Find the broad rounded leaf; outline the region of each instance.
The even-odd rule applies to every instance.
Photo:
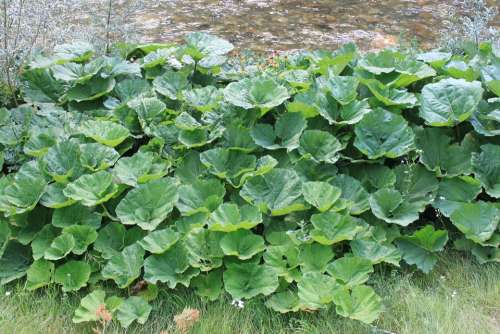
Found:
[[[475,203],[463,203],[451,214],[450,218],[453,224],[469,239],[477,243],[482,243],[490,239],[497,228],[500,218],[500,212],[498,208],[491,203],[479,201]]]
[[[298,200],[302,193],[302,183],[296,172],[292,170],[275,168],[270,172],[260,176],[253,177],[246,182],[239,194],[248,202],[257,206],[264,212],[271,211],[271,215],[284,215],[294,211],[303,210],[305,205]]]
[[[312,239],[319,243],[326,245],[331,245],[346,240],[352,240],[357,233],[363,229],[354,218],[348,215],[344,215],[334,212],[327,212],[319,214],[315,214],[311,216],[311,222],[315,228],[311,232]]]
[[[223,277],[225,289],[234,299],[249,299],[261,294],[264,295],[268,295],[272,293],[277,289],[279,284],[277,275],[273,269],[266,265],[261,265],[254,263],[243,263],[239,264],[233,264],[224,272]]]
[[[208,223],[209,230],[225,232],[232,232],[241,229],[251,229],[262,222],[262,215],[255,206],[245,205],[240,207],[233,203],[222,203],[215,211],[211,213]]]
[[[77,201],[79,201],[86,206],[94,206],[106,202],[118,192],[118,188],[116,184],[113,183],[113,179],[111,174],[105,171],[100,171],[93,174],[87,174],[80,177],[76,180],[68,185],[63,191],[64,195]]]
[[[473,113],[481,100],[483,93],[483,89],[480,82],[468,82],[462,79],[444,79],[438,82],[426,85],[422,90],[420,111],[419,115],[431,126],[453,126],[469,118]]]
[[[345,256],[338,259],[329,264],[326,269],[329,274],[333,277],[340,283],[345,286],[351,288],[357,285],[361,285],[367,281],[370,273],[374,272],[371,260],[354,256]]]
[[[336,306],[336,311],[339,315],[364,322],[365,323],[371,323],[377,319],[382,311],[382,300],[380,296],[378,296],[372,288],[367,286],[362,285],[353,287],[351,293],[345,289],[340,289],[335,292],[333,300]]]
[[[54,282],[62,285],[62,290],[66,292],[73,291],[77,291],[82,288],[86,286],[91,274],[91,269],[90,265],[82,261],[71,260],[60,266],[56,269],[54,277]]]
[[[142,297],[132,296],[127,299],[118,307],[116,317],[120,323],[122,327],[127,328],[135,321],[140,324],[145,324],[148,318],[152,308]]]
[[[338,153],[343,147],[339,140],[328,132],[319,130],[305,130],[300,138],[299,152],[305,157],[309,157],[318,162],[323,162],[333,164],[337,162],[340,157]]]
[[[147,251],[154,254],[159,254],[163,253],[172,247],[180,238],[180,234],[172,229],[165,229],[161,230],[153,231],[146,236],[141,240],[137,243]]]
[[[261,252],[265,250],[264,239],[260,236],[246,230],[239,230],[239,231],[228,233],[221,239],[220,244],[221,248],[225,255],[232,256],[237,256],[238,259],[245,260],[252,258],[256,254]]]
[[[488,144],[481,146],[481,153],[472,153],[472,165],[473,171],[476,177],[481,183],[489,195],[495,198],[500,198],[500,145]]]
[[[84,122],[80,128],[80,131],[86,136],[94,140],[99,143],[107,146],[114,147],[118,145],[124,141],[130,134],[129,130],[123,126],[117,123],[109,121],[101,120],[89,120]]]
[[[140,276],[142,267],[144,260],[143,260],[145,253],[144,249],[139,244],[133,244],[124,248],[122,252],[113,256],[103,268],[101,273],[104,279],[113,279],[120,288],[126,288],[136,279]]]
[[[342,192],[340,188],[333,186],[326,182],[322,182],[314,181],[312,182],[304,182],[302,189],[304,198],[307,202],[315,207],[322,212],[328,211],[332,206],[340,197]]]
[[[379,108],[366,115],[359,123],[355,125],[355,131],[356,137],[353,145],[357,148],[370,159],[377,159],[382,157],[395,158],[405,154],[413,148],[414,142],[414,135],[406,120],[401,116],[387,111],[383,109]]]
[[[163,221],[164,221],[173,208],[178,199],[177,185],[174,179],[170,178],[163,178],[140,185],[136,188],[129,191],[125,197],[120,202],[116,208],[116,212],[117,216],[123,224],[130,225],[137,225],[146,230],[153,230]]]

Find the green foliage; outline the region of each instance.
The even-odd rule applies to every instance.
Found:
[[[184,45],[160,48],[146,45],[131,59],[95,57],[80,46],[58,48],[65,59],[41,68],[28,64],[24,73],[24,105],[13,109],[0,109],[0,143],[5,167],[0,183],[0,284],[26,277],[28,290],[57,283],[65,291],[76,291],[111,279],[125,294],[134,292],[135,283],[149,283],[148,291],[121,300],[96,289],[83,299],[73,321],[96,321],[95,311],[103,305],[125,328],[135,321],[145,323],[153,307],[147,303],[162,289],[183,286],[212,301],[225,291],[235,299],[264,298],[269,307],[281,313],[334,308],[339,315],[371,324],[382,311],[381,299],[367,284],[375,266],[400,266],[401,260],[429,273],[450,238],[458,249],[470,251],[481,262],[500,262],[499,198],[500,178],[496,69],[498,58],[490,47],[479,59],[455,58],[435,52],[411,56],[388,50],[360,56],[351,45],[334,52],[302,52],[300,65],[289,59],[278,58],[279,66],[264,68],[257,76],[226,60],[232,44],[204,33],[189,34]]]

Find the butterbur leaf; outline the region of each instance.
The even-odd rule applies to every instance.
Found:
[[[401,259],[401,254],[396,247],[391,244],[385,243],[381,243],[374,240],[368,240],[358,239],[350,242],[350,244],[353,254],[358,257],[369,259],[373,264],[377,264],[383,262],[389,263],[398,266]]]
[[[82,288],[86,286],[91,274],[91,269],[90,265],[82,261],[71,260],[60,266],[56,268],[54,278],[54,282],[62,285],[62,290],[66,292],[73,291],[77,291]]]
[[[301,269],[302,273],[314,271],[323,273],[326,270],[328,262],[331,261],[334,256],[334,254],[331,246],[323,245],[318,243],[302,244],[299,250],[298,259]]]
[[[121,155],[112,148],[98,143],[91,143],[89,144],[85,144],[80,146],[80,162],[82,166],[93,172],[106,169],[114,165]]]
[[[345,289],[339,289],[335,291],[333,300],[336,306],[336,310],[337,314],[366,323],[371,323],[377,319],[382,311],[382,302],[381,297],[377,295],[371,287],[362,285],[353,287],[351,293]]]
[[[357,95],[357,88],[359,84],[359,80],[355,77],[345,76],[330,76],[329,78],[320,81],[320,86],[325,89],[342,105],[346,105],[352,102],[356,99]]]
[[[369,200],[370,194],[364,189],[361,183],[356,179],[350,176],[341,174],[336,176],[336,177],[330,182],[335,186],[341,189],[341,196],[340,198],[348,203],[350,214],[354,215],[358,215],[370,209]]]
[[[245,260],[252,258],[256,254],[261,252],[265,250],[264,239],[260,236],[246,230],[239,230],[235,232],[228,233],[221,239],[220,244],[221,248],[225,255],[232,256],[237,256],[238,259]]]
[[[116,212],[117,216],[123,224],[130,225],[137,225],[146,230],[154,230],[161,222],[165,220],[168,215],[172,210],[178,198],[177,187],[175,180],[171,178],[163,178],[157,180],[151,181],[129,191],[125,197],[120,202],[116,208]]]
[[[435,208],[439,209],[444,216],[449,217],[453,212],[461,203],[473,201],[482,190],[481,183],[473,177],[467,176],[460,177],[456,177],[442,180],[439,184],[439,188],[435,200],[432,204]]]
[[[260,77],[253,78],[246,78],[236,82],[230,83],[224,90],[225,100],[234,105],[246,109],[251,109],[253,108],[260,109],[261,115],[263,115],[271,109],[280,105],[290,97],[286,87],[279,84],[273,79]]]
[[[406,120],[402,116],[392,113],[380,108],[378,108],[365,116],[359,123],[355,125],[355,131],[356,137],[353,145],[370,159],[377,159],[382,157],[395,158],[405,154],[413,148],[414,144],[414,135]]]
[[[383,188],[372,194],[369,200],[372,211],[375,216],[389,223],[397,224],[402,226],[406,226],[419,218],[419,212],[424,209],[418,204],[405,201],[401,193],[397,189]]]
[[[183,92],[184,98],[187,103],[191,106],[197,110],[201,112],[210,112],[219,105],[223,97],[222,91],[213,86],[205,86],[207,87],[198,88],[191,90],[187,90]]]
[[[251,136],[257,145],[270,150],[274,150],[284,148],[290,151],[298,147],[299,145],[299,138],[306,127],[307,123],[303,116],[299,113],[285,113],[277,120],[274,128],[268,124],[257,124],[251,131]]]
[[[341,284],[350,288],[364,283],[369,279],[369,274],[373,272],[373,266],[371,261],[367,259],[359,257],[353,256],[345,256],[338,259],[329,264],[326,269],[329,274],[337,280]]]
[[[69,101],[74,101],[78,102],[89,101],[95,100],[107,94],[112,91],[116,83],[115,79],[110,77],[108,78],[103,78],[99,76],[93,76],[89,81],[82,83],[78,83],[73,86],[67,91],[66,96]]]
[[[67,185],[59,183],[54,182],[54,183],[49,184],[46,188],[45,192],[40,199],[40,204],[46,207],[56,209],[64,208],[73,205],[76,201],[72,199],[65,196],[63,191]]]
[[[54,48],[54,52],[56,57],[61,60],[78,63],[87,61],[94,55],[95,51],[92,45],[86,42],[80,41],[75,42],[56,45]]]
[[[124,157],[120,158],[113,169],[113,174],[120,184],[121,183],[136,187],[140,184],[153,180],[158,179],[166,175],[168,172],[170,164],[166,160],[162,159],[156,154],[152,152],[146,152],[140,151],[129,157]]]
[[[48,260],[58,260],[63,258],[71,252],[75,245],[75,240],[71,234],[62,234],[53,240],[49,248],[45,250],[44,258]]]
[[[319,211],[324,212],[329,210],[335,202],[339,199],[342,192],[340,188],[334,186],[328,183],[324,182],[305,182],[302,188],[304,199],[310,204],[317,208]]]
[[[144,261],[143,260],[145,253],[144,249],[139,244],[132,244],[132,245],[125,247],[122,252],[113,256],[104,267],[101,272],[104,279],[113,279],[120,288],[127,288],[134,280],[138,278],[141,273],[141,269]]]
[[[209,230],[224,232],[232,232],[241,229],[245,229],[249,230],[262,222],[262,215],[257,208],[249,205],[239,206],[233,203],[222,203],[215,211],[211,213],[208,223]]]
[[[127,328],[135,321],[140,324],[145,324],[148,318],[152,308],[142,297],[132,296],[127,299],[118,307],[116,316],[122,327]]]
[[[318,272],[308,272],[303,274],[298,284],[298,295],[301,307],[310,310],[315,310],[325,308],[332,302],[335,290],[339,288],[339,286],[332,277]]]
[[[500,145],[487,144],[482,146],[481,147],[481,153],[472,153],[472,168],[476,177],[481,183],[489,195],[495,198],[500,198]]]
[[[53,263],[44,259],[39,259],[32,263],[30,267],[27,271],[27,275],[26,286],[28,290],[34,290],[47,285],[51,283],[53,276],[55,267]]]
[[[403,237],[397,240],[396,243],[402,254],[404,260],[410,265],[414,264],[421,270],[427,274],[434,266],[438,259],[436,254],[433,253],[443,250],[443,249],[448,239],[448,235],[447,231],[441,230],[435,230],[433,226],[428,225],[417,231],[412,235]]]
[[[159,254],[163,253],[172,247],[180,238],[180,234],[172,229],[164,229],[151,232],[145,237],[137,243],[147,251],[154,254]]]
[[[92,139],[101,144],[112,147],[115,147],[124,141],[130,134],[129,130],[123,126],[117,123],[109,121],[101,120],[87,120],[81,125],[80,130],[84,135]]]
[[[483,100],[480,102],[478,107],[473,114],[470,121],[473,126],[475,131],[484,136],[492,137],[500,135],[500,100],[493,102],[487,102]]]
[[[329,133],[325,131],[317,130],[305,130],[300,138],[299,152],[305,157],[309,157],[317,162],[323,162],[333,164],[337,162],[340,157],[338,153],[343,147],[339,140]]]
[[[189,261],[191,266],[195,268],[198,268],[203,271],[208,271],[222,266],[222,260],[224,256],[224,253],[220,245],[224,233],[207,230],[202,228],[200,228],[191,230],[185,241],[185,246],[188,252]]]
[[[44,156],[43,161],[47,173],[52,176],[55,181],[65,183],[80,176],[82,172],[82,167],[80,163],[80,150],[78,144],[71,141],[62,141],[49,149],[46,155]]]
[[[63,228],[71,226],[75,224],[81,225],[85,225],[94,229],[96,229],[100,226],[101,222],[101,216],[90,208],[79,204],[75,204],[61,209],[54,210],[52,217],[52,225],[56,227]]]
[[[415,130],[416,138],[415,142],[417,149],[421,150],[420,160],[428,170],[435,172],[437,176],[445,176],[449,177],[471,173],[471,168],[470,158],[474,148],[467,142],[467,137],[463,140],[462,145],[455,143],[451,143],[451,139],[446,132],[438,128],[418,128]]]
[[[144,279],[153,284],[159,281],[167,284],[172,289],[181,284],[188,287],[191,279],[199,273],[198,269],[189,268],[189,261],[187,251],[182,243],[177,243],[164,253],[147,257],[144,263]]]
[[[0,221],[0,258],[1,258],[5,249],[6,248],[11,236],[12,232],[10,228],[8,223],[3,221]]]
[[[469,239],[477,243],[482,243],[491,238],[497,227],[500,220],[500,213],[498,208],[491,203],[479,201],[475,203],[461,203],[451,215],[450,218],[453,224]]]
[[[38,103],[57,103],[63,92],[63,87],[62,82],[58,81],[53,77],[48,69],[31,69],[23,72],[22,79],[22,89],[24,98],[26,102],[37,104]]]
[[[270,299],[267,300],[265,305],[275,311],[282,313],[282,314],[290,312],[298,312],[300,308],[299,297],[293,292],[289,290],[288,291],[280,292],[273,294]]]
[[[278,287],[278,277],[271,267],[254,263],[242,263],[240,264],[233,264],[224,272],[223,277],[225,290],[235,299],[247,299],[252,298],[258,295],[268,295],[274,292]]]
[[[375,97],[386,106],[399,106],[408,108],[416,105],[417,99],[414,94],[410,93],[405,90],[396,89],[385,85],[379,81],[375,79],[365,79],[361,82],[368,87],[368,88]]]
[[[3,252],[2,257],[0,257],[0,266],[2,269],[0,272],[0,286],[20,278],[25,275],[32,261],[31,251],[30,251],[29,247],[24,246],[16,241],[13,240],[8,243]]]
[[[187,74],[181,72],[167,71],[162,75],[158,77],[153,80],[153,86],[156,91],[172,100],[177,100],[181,96],[181,92],[187,89],[190,84],[187,77]]]
[[[179,195],[179,199],[176,206],[183,215],[188,216],[200,212],[210,212],[216,209],[222,203],[225,192],[225,188],[219,181],[214,179],[206,180],[200,179],[191,184],[181,185],[178,191]]]
[[[200,160],[205,167],[207,167],[208,171],[220,178],[229,180],[228,181],[232,184],[238,185],[238,179],[242,174],[255,170],[257,160],[255,156],[246,154],[242,152],[224,149],[222,148],[215,148],[201,153]]]
[[[218,299],[222,290],[223,286],[222,277],[222,270],[214,270],[205,274],[201,274],[193,279],[190,285],[194,288],[197,295],[206,298],[211,301],[214,301]]]
[[[359,225],[353,217],[333,212],[327,212],[319,214],[315,214],[311,216],[311,222],[315,228],[311,232],[312,239],[321,244],[330,245],[346,240],[352,240],[357,233],[363,229],[361,225]]]
[[[86,206],[94,206],[106,202],[118,192],[118,188],[116,184],[113,183],[112,175],[108,172],[104,171],[100,171],[96,173],[83,175],[73,182],[68,184],[64,191],[63,190],[64,195],[77,201]]]
[[[103,228],[99,230],[98,237],[93,245],[94,249],[101,253],[101,256],[106,259],[109,259],[115,255],[119,253],[125,244],[125,240],[126,230],[123,224],[114,222],[106,224]]]
[[[433,68],[422,62],[411,59],[407,59],[402,61],[397,62],[396,66],[396,70],[399,74],[397,78],[390,83],[391,86],[398,87],[406,87],[414,83],[423,79],[431,77],[436,75],[436,72]]]
[[[86,225],[74,225],[63,228],[63,235],[68,234],[72,236],[74,240],[74,245],[71,251],[75,254],[80,255],[86,252],[87,248],[97,239],[98,235],[94,227]]]
[[[498,96],[500,96],[500,66],[497,61],[495,65],[486,66],[481,69],[481,73],[483,80],[490,91],[497,95]]]
[[[75,323],[89,322],[98,321],[99,317],[97,313],[98,309],[104,305],[105,305],[105,291],[99,289],[91,292],[81,299],[79,307],[75,311],[72,321]]]
[[[483,93],[483,89],[480,82],[468,82],[462,79],[444,79],[438,82],[426,85],[422,90],[420,111],[419,115],[431,126],[453,126],[469,118],[475,110],[481,100]]]
[[[377,53],[368,53],[358,62],[358,66],[364,70],[377,75],[393,72],[395,70],[397,54],[389,50],[384,50]]]
[[[233,50],[234,46],[229,42],[225,40],[215,36],[202,32],[194,32],[186,35],[185,40],[187,44],[187,48],[186,52],[198,61],[208,56],[222,56],[228,53]]]
[[[271,211],[271,215],[284,215],[294,211],[299,211],[305,208],[304,204],[298,200],[302,193],[302,183],[296,172],[292,170],[276,168],[271,171],[263,175],[250,178],[244,185],[240,192],[240,196],[250,203],[259,207],[264,212]]]

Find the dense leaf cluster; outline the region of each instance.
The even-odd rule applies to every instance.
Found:
[[[301,52],[273,59],[269,66],[261,66],[245,58],[227,57],[233,46],[224,40],[198,32],[188,35],[184,45],[147,44],[124,48],[116,56],[95,57],[91,47],[83,43],[58,46],[51,55],[38,57],[25,68],[22,79],[25,104],[13,110],[0,109],[0,139],[4,164],[0,187],[0,282],[4,284],[26,276],[26,288],[36,289],[49,284],[59,284],[64,291],[76,291],[109,279],[120,288],[132,287],[140,279],[148,283],[148,289],[125,300],[96,289],[84,298],[74,317],[76,322],[97,320],[96,310],[103,305],[126,327],[134,321],[145,323],[152,308],[147,302],[159,288],[191,287],[201,296],[214,301],[224,290],[237,300],[265,296],[267,306],[279,312],[335,308],[339,315],[369,323],[375,321],[381,311],[381,299],[367,283],[375,265],[401,266],[402,261],[428,273],[450,238],[458,249],[471,251],[480,262],[500,261],[499,203],[500,189],[500,53],[485,43],[478,54],[458,57],[436,51],[413,56],[390,50],[361,55],[352,44],[335,51]]]

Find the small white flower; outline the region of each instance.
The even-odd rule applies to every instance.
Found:
[[[10,296],[11,294],[11,292],[10,291],[6,291],[5,294],[5,296]]]
[[[456,289],[455,291],[454,289],[451,295],[452,298],[456,297],[457,293]]]
[[[441,200],[445,200],[446,198],[443,196],[439,196],[440,201]]]
[[[447,278],[443,275],[441,275],[440,278],[441,280],[445,280]]]

